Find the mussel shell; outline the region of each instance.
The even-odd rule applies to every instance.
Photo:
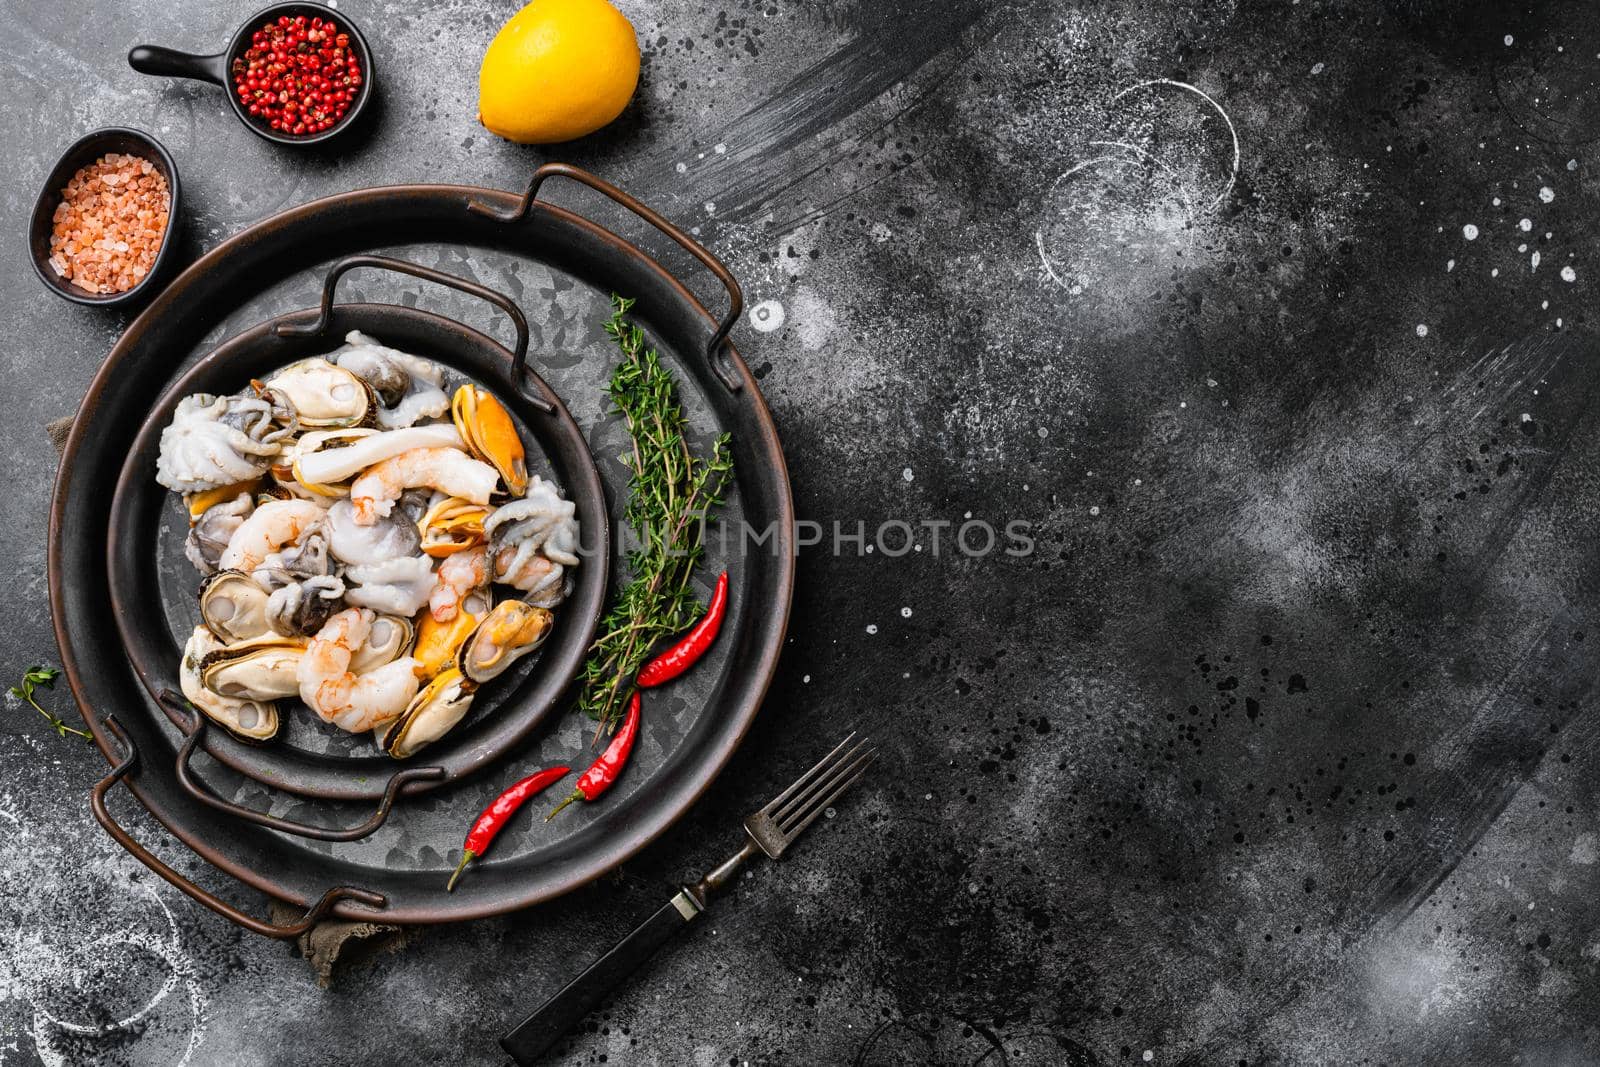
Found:
[[[234,644],[270,633],[267,611],[269,593],[249,575],[237,570],[224,570],[211,575],[201,583],[199,597],[200,613],[205,624],[223,644]]]
[[[458,651],[475,629],[483,617],[483,613],[473,613],[464,601],[462,607],[451,620],[444,622],[435,621],[430,611],[423,611],[419,618],[416,641],[411,654],[418,662],[417,673],[420,680],[429,681],[445,669],[454,665]]]
[[[350,427],[374,424],[379,402],[371,386],[355,374],[317,357],[300,361],[282,369],[266,380],[265,387],[286,396],[297,413],[300,425],[307,428]]]
[[[206,689],[221,696],[236,700],[254,699],[264,701],[295,696],[299,693],[298,668],[306,647],[303,641],[273,635],[232,644],[208,653],[199,663],[199,680]]]
[[[218,647],[215,636],[203,626],[196,628],[184,650],[179,669],[180,687],[185,697],[209,720],[243,742],[257,744],[272,740],[280,730],[280,717],[274,702],[224,697],[206,688],[200,678],[200,664],[207,654]]]
[[[476,686],[452,667],[444,671],[420,691],[383,737],[383,748],[395,759],[408,758],[427,745],[439,739],[460,722],[470,708]]]
[[[348,669],[356,674],[362,674],[387,664],[406,654],[412,644],[416,631],[412,621],[399,616],[379,614],[372,622],[365,644],[353,652]]]
[[[442,558],[486,542],[483,525],[493,509],[456,497],[445,497],[429,507],[418,523],[421,538],[420,547],[423,552],[434,558]]]
[[[554,614],[546,608],[532,606],[519,600],[506,600],[495,606],[461,646],[456,658],[456,668],[473,683],[485,683],[505,672],[517,660],[537,650],[548,637],[552,629]]]
[[[524,445],[514,423],[505,407],[488,391],[469,383],[459,387],[453,397],[451,407],[452,418],[464,442],[475,456],[494,467],[499,474],[510,496],[519,498],[526,489],[528,478]]]
[[[253,494],[259,482],[259,478],[229,485],[184,495],[184,500],[192,523],[197,521],[214,506],[232,501],[242,494],[249,495]]]

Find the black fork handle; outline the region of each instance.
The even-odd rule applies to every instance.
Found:
[[[500,1039],[500,1045],[518,1065],[530,1066],[563,1036],[576,1028],[602,1001],[697,916],[701,908],[684,890],[662,907],[508,1033]]]
[[[685,887],[644,922],[503,1037],[500,1046],[519,1064],[527,1067],[565,1035],[577,1027],[604,999],[707,907],[711,898],[730,882],[737,871],[761,851],[753,838],[740,850],[692,886]]]

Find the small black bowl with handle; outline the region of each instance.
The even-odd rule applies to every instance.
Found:
[[[328,141],[353,127],[375,95],[376,75],[372,53],[362,34],[346,13],[316,3],[280,3],[256,12],[237,29],[224,51],[210,55],[195,54],[155,45],[136,45],[128,54],[129,65],[137,72],[155,76],[187,78],[209,82],[221,87],[237,118],[256,135],[279,145],[308,146]],[[349,38],[349,47],[362,73],[360,83],[347,111],[329,129],[314,133],[294,134],[272,129],[264,119],[251,115],[233,85],[232,68],[251,46],[253,34],[267,23],[284,16],[314,18],[334,21]]]
[[[67,148],[46,177],[33,208],[29,230],[30,259],[41,281],[59,296],[80,304],[103,307],[117,307],[130,304],[159,288],[159,278],[177,259],[175,248],[181,204],[179,176],[175,162],[162,144],[150,135],[134,128],[106,127],[86,134]],[[60,274],[50,264],[54,216],[66,185],[80,169],[108,154],[127,154],[149,161],[166,182],[169,196],[167,220],[155,259],[146,275],[134,287],[118,292],[93,293]]]

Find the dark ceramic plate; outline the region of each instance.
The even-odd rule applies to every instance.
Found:
[[[755,380],[731,346],[720,344],[739,307],[719,324],[677,278],[635,246],[573,212],[538,201],[523,215],[515,194],[457,186],[408,186],[351,192],[292,209],[232,237],[188,269],[120,338],[88,391],[69,438],[53,496],[49,575],[56,634],[73,694],[108,761],[124,766],[103,788],[123,782],[176,837],[222,871],[287,903],[308,908],[336,885],[377,895],[341,899],[333,911],[342,918],[404,923],[448,922],[502,913],[551,898],[596,878],[637,852],[681,816],[725,765],[753,722],[783,643],[794,575],[792,502],[780,442]],[[352,843],[307,842],[225,816],[187,795],[174,778],[174,755],[183,737],[146,693],[124,655],[109,586],[106,556],[111,487],[154,404],[178,377],[225,338],[277,315],[313,304],[327,261],[377,249],[477,280],[517,298],[534,333],[530,362],[562,397],[588,439],[614,516],[626,495],[626,428],[608,408],[604,386],[618,353],[602,328],[613,292],[638,298],[633,315],[678,378],[694,444],[702,449],[716,432],[730,432],[737,479],[708,544],[700,596],[721,569],[730,572],[728,615],[718,642],[696,669],[646,697],[644,727],[629,766],[603,804],[576,806],[548,825],[529,812],[512,821],[474,876],[443,892],[467,826],[501,788],[535,768],[561,763],[582,767],[592,758],[593,723],[571,712],[551,716],[492,768],[400,804],[377,833]],[[371,812],[371,804],[297,798],[267,789],[201,756],[195,765],[218,794],[283,815],[345,827]],[[489,309],[447,293],[432,309],[499,337]],[[160,874],[213,909],[229,912],[211,892],[160,866],[118,828],[122,841]],[[393,303],[402,291],[378,275],[347,292],[351,301]],[[549,164],[541,173],[595,182],[581,171]],[[620,192],[595,184],[620,204],[640,209]],[[613,567],[625,545],[613,537]]]
[[[152,136],[132,128],[111,127],[94,131],[79,139],[64,152],[43,183],[32,214],[29,231],[30,257],[35,270],[46,286],[64,298],[87,306],[118,307],[134,302],[159,287],[159,278],[176,260],[174,249],[181,204],[178,170],[167,150]],[[61,197],[61,191],[78,170],[108,153],[129,154],[149,160],[167,181],[169,196],[168,220],[156,258],[146,277],[129,290],[119,293],[93,294],[58,275],[49,263],[53,216]]]

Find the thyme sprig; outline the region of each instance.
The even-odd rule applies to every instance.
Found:
[[[604,327],[622,351],[623,359],[614,370],[607,388],[615,409],[625,417],[633,449],[621,457],[630,470],[629,498],[624,515],[638,543],[627,558],[630,577],[603,621],[582,672],[579,707],[599,724],[596,738],[616,725],[635,687],[633,682],[658,640],[689,627],[703,609],[691,589],[692,576],[703,555],[703,532],[710,513],[721,504],[732,464],[727,433],[715,437],[708,457],[697,456],[687,440],[685,415],[673,374],[662,365],[657,352],[646,344],[643,330],[624,319],[635,301],[612,294],[614,313]]]
[[[34,697],[36,687],[52,691],[61,671],[54,667],[35,665],[26,670],[19,684],[9,688],[9,694],[27,703],[48,720],[59,736],[64,738],[70,733],[91,741],[92,737],[88,732],[69,726],[58,716],[41,706]]]

